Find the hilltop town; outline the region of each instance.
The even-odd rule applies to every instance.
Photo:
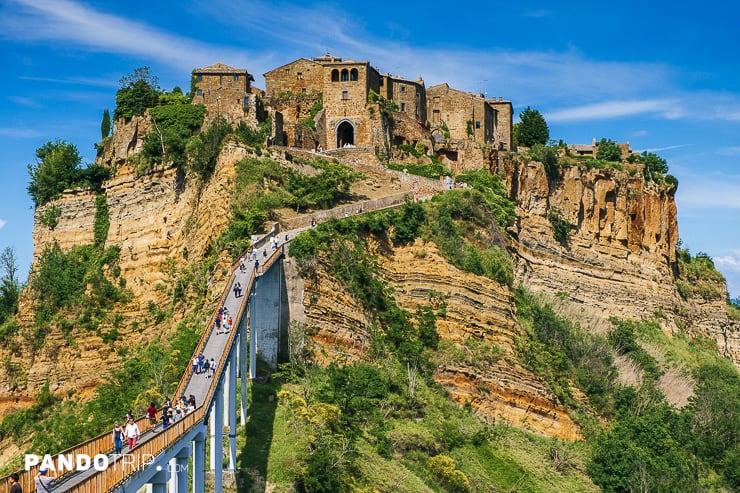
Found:
[[[737,485],[738,441],[723,427],[737,421],[737,382],[739,308],[728,305],[725,281],[707,256],[692,256],[679,242],[674,179],[659,156],[633,153],[628,144],[609,143],[611,158],[598,158],[604,142],[521,146],[510,101],[386,74],[370,65],[329,55],[299,59],[264,73],[265,89],[256,88],[253,73],[219,63],[192,71],[190,93],[161,91],[143,71],[125,80],[117,94],[114,127],[104,125],[95,163],[84,170],[70,164],[64,184],[49,179],[42,151],[29,191],[35,203],[33,273],[0,337],[0,384],[10,392],[0,399],[0,459],[9,472],[24,450],[60,451],[96,434],[109,447],[108,425],[126,408],[138,413],[175,392],[178,379],[186,381],[197,338],[214,331],[214,317],[232,291],[230,281],[251,248],[253,272],[274,252],[275,278],[259,277],[260,293],[276,288],[269,304],[234,293],[245,313],[269,312],[275,326],[254,328],[256,374],[249,377],[249,426],[237,428],[248,444],[237,461],[230,449],[229,470],[248,491],[356,491],[593,491],[648,483],[655,491],[728,491]],[[74,145],[57,140],[41,149],[74,155]],[[210,471],[218,471],[217,451],[211,454]],[[450,186],[449,174],[467,186]]]
[[[480,151],[472,152],[473,144],[493,150],[507,151],[512,149],[512,103],[502,97],[492,98],[452,88],[445,83],[426,88],[423,78],[413,81],[389,74],[382,74],[367,61],[353,61],[328,54],[310,59],[301,58],[265,73],[265,91],[259,90],[252,85],[254,78],[247,70],[234,68],[221,63],[193,70],[195,89],[192,104],[205,104],[208,119],[220,114],[233,124],[243,120],[256,125],[262,99],[273,119],[272,144],[311,150],[327,151],[346,148],[373,148],[387,155],[400,145],[416,146],[421,143],[449,163],[453,169],[466,162],[480,163]]]

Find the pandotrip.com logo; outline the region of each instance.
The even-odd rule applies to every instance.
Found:
[[[27,471],[36,466],[41,470],[45,469],[57,475],[73,471],[87,471],[91,469],[98,471],[103,471],[113,468],[120,468],[130,470],[140,470],[152,465],[155,461],[155,455],[143,453],[141,454],[117,454],[109,456],[104,454],[99,454],[92,456],[84,454],[60,454],[55,457],[51,455],[26,454],[24,460],[24,467]],[[157,470],[165,469],[171,472],[178,472],[182,469],[187,470],[187,463],[173,465],[178,470],[170,471],[172,467],[168,462],[162,467],[158,465]]]

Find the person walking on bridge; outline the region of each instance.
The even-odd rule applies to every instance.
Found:
[[[34,482],[36,486],[36,491],[39,493],[47,493],[51,490],[54,479],[57,479],[53,476],[47,475],[48,469],[42,467],[34,478]]]
[[[129,447],[129,451],[133,450],[136,444],[136,441],[139,436],[140,432],[138,426],[132,417],[128,422],[125,428],[125,435],[127,439]]]
[[[20,484],[18,483],[19,479],[19,475],[16,473],[12,473],[8,478],[11,485],[9,492],[10,493],[22,493],[22,488]]]
[[[123,441],[124,431],[117,421],[114,423],[113,434],[113,442],[115,449],[115,454],[120,456],[123,445]]]

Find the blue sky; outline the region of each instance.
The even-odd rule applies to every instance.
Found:
[[[445,82],[458,89],[511,99],[517,114],[528,105],[541,110],[550,126],[551,138],[582,144],[601,137],[630,142],[634,150],[655,152],[668,160],[670,172],[680,180],[677,196],[680,237],[692,253],[707,252],[727,278],[731,295],[740,296],[740,66],[738,60],[740,5],[712,0],[700,3],[625,1],[597,6],[592,2],[386,2],[242,1],[238,0],[93,2],[76,0],[0,0],[0,53],[4,85],[0,98],[0,247],[14,246],[24,272],[31,265],[33,213],[27,190],[27,164],[34,162],[36,148],[56,138],[75,143],[88,163],[94,159],[93,143],[100,139],[100,122],[104,108],[112,110],[119,79],[138,67],[149,66],[163,89],[188,88],[191,69],[219,62],[246,69],[255,75],[255,85],[264,88],[263,73],[290,61],[329,53],[349,59],[367,60],[380,70],[414,80],[421,74],[428,86]]]

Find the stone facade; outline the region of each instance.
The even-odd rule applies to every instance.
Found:
[[[310,116],[308,112],[320,93],[323,104],[323,113],[314,118],[316,130],[312,144],[327,149],[341,148],[347,145],[362,147],[383,145],[384,130],[377,107],[367,102],[370,91],[396,103],[403,120],[412,120],[426,130],[426,91],[423,80],[409,81],[389,74],[382,76],[369,63],[344,59],[328,54],[311,60],[302,58],[265,73],[266,93],[269,97],[271,109],[280,115],[283,125],[280,134],[275,136],[275,141],[292,147],[309,148],[301,122]],[[399,135],[395,140],[401,143],[429,140],[418,135],[418,129],[407,125],[403,128],[413,128],[415,136]],[[305,101],[312,98],[309,105]]]
[[[221,63],[217,63],[208,67],[194,69],[192,74],[195,79],[196,92],[193,97],[193,104],[202,104],[206,106],[207,112],[206,118],[209,120],[218,115],[225,117],[229,122],[237,122],[245,119],[249,120],[249,114],[254,113],[255,103],[252,92],[251,83],[255,78],[245,69],[237,69]]]
[[[422,78],[420,77],[418,81],[410,81],[388,74],[381,77],[379,94],[385,98],[393,101],[397,103],[399,112],[409,116],[419,122],[426,123],[427,119],[426,89]]]
[[[511,150],[511,131],[513,110],[511,102],[501,99],[486,99],[484,95],[465,92],[450,88],[448,84],[444,83],[430,87],[427,91],[427,110],[431,118],[430,125],[442,138],[443,132],[440,128],[444,123],[449,131],[449,139],[453,141],[472,140],[481,144],[492,144],[502,150]]]

